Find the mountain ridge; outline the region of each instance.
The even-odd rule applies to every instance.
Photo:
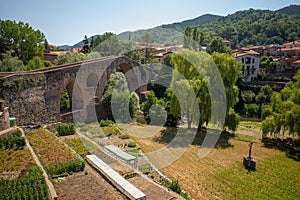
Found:
[[[217,28],[226,28],[227,25],[235,30],[239,30],[239,27],[233,27],[236,26],[243,26],[242,21],[248,18],[254,18],[248,20],[251,25],[254,24],[260,23],[261,19],[258,17],[264,17],[266,22],[265,24],[270,25],[270,22],[267,20],[281,20],[280,17],[285,17],[288,21],[295,16],[300,16],[300,5],[290,5],[274,11],[256,9],[242,10],[226,16],[222,16],[211,14],[205,14],[195,18],[169,24],[164,24],[148,29],[142,29],[135,31],[130,32],[130,31],[123,32],[117,35],[119,40],[127,40],[131,37],[131,40],[141,42],[142,40],[142,36],[147,32],[151,34],[153,43],[160,43],[166,46],[170,45],[174,45],[182,43],[182,34],[186,26],[199,26],[203,31],[208,32],[208,35],[206,43],[214,36],[217,35],[231,39],[230,34],[219,33],[221,32]],[[234,47],[238,47],[238,43],[242,41],[237,40],[233,37]],[[84,44],[80,41],[71,47],[80,47]],[[250,43],[254,45],[255,42],[247,42],[243,41],[242,45],[246,45]],[[277,38],[278,40],[274,39],[274,41],[282,41]],[[215,27],[214,31],[211,27]],[[274,38],[276,36],[270,35]],[[232,19],[232,22],[229,20]],[[240,24],[239,19],[241,22]],[[228,23],[224,24],[221,23]],[[300,33],[299,36],[300,39]]]

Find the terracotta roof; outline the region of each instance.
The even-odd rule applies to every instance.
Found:
[[[258,56],[261,54],[253,50],[248,50],[250,51],[238,52],[234,53],[233,56],[235,57],[239,57],[247,55],[251,55]]]
[[[300,64],[300,59],[294,62],[291,63],[295,64]]]
[[[289,45],[291,45],[300,44],[300,40],[295,41],[291,42],[290,42],[283,44],[284,46]]]
[[[300,50],[300,47],[295,47],[293,48],[282,48],[281,51],[289,51],[296,50]]]

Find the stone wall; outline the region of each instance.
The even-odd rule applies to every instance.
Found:
[[[127,57],[111,57],[113,58],[93,61],[87,61],[87,63],[78,63],[62,66],[53,67],[45,69],[28,72],[12,74],[3,78],[0,83],[0,98],[5,99],[5,105],[9,107],[10,116],[16,117],[17,125],[43,124],[55,119],[59,121],[64,120],[74,120],[82,122],[94,119],[105,118],[106,114],[100,102],[102,96],[106,85],[111,73],[115,70],[117,66],[120,66],[124,72],[128,71],[137,64],[130,62]],[[73,113],[77,113],[73,116],[61,115],[60,110],[60,101],[62,92],[66,88],[71,95],[71,102],[73,109]],[[133,72],[127,74],[126,77],[129,83],[129,87],[134,87],[138,83]],[[100,82],[94,81],[87,83],[88,77],[97,77]],[[143,87],[137,91],[138,93],[147,88]],[[136,87],[130,91],[137,89]]]
[[[0,131],[7,129],[10,127],[9,116],[9,114],[8,107],[4,107],[4,108],[2,112],[0,112]]]

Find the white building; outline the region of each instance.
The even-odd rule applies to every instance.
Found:
[[[248,51],[240,51],[233,54],[234,57],[240,62],[241,62],[241,66],[242,76],[245,82],[250,82],[257,79],[257,77],[259,70],[260,59],[259,55],[261,55],[257,52],[252,50]]]

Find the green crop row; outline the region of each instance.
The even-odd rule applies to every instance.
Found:
[[[37,166],[34,166],[30,167],[28,175],[24,178],[20,179],[8,180],[0,179],[0,199],[3,200],[9,200],[14,199],[18,200],[25,199],[37,199],[48,200],[49,198],[48,190],[45,179],[42,175],[42,173],[41,169]]]
[[[58,124],[56,127],[56,129],[58,133],[59,137],[60,136],[72,135],[75,134],[76,130],[74,124],[68,123],[61,123],[63,124]]]
[[[52,165],[46,168],[46,170],[48,173],[52,178],[56,178],[62,176],[63,176],[74,173],[75,172],[83,171],[85,166],[85,162],[80,160],[71,160],[73,161],[68,161],[70,162],[60,164]]]
[[[26,145],[25,140],[21,135],[21,131],[19,130],[16,131],[8,135],[1,137],[0,138],[0,149],[6,149],[4,150],[11,149],[17,150],[19,149],[23,149],[25,145]]]

